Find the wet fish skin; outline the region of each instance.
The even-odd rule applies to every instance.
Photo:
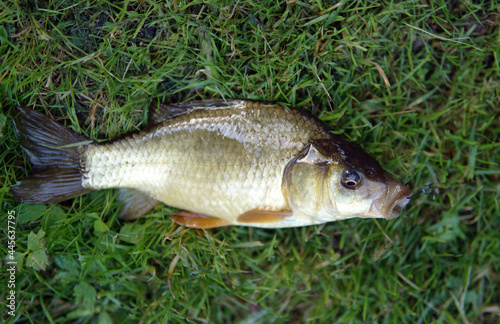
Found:
[[[345,141],[341,136],[332,134],[322,122],[308,113],[295,109],[290,110],[278,105],[270,105],[244,100],[208,100],[168,106],[172,113],[165,120],[137,133],[102,144],[95,143],[78,146],[78,172],[81,176],[81,188],[85,191],[119,187],[132,188],[151,198],[141,200],[158,201],[194,213],[186,217],[213,217],[221,220],[212,224],[266,227],[288,227],[308,225],[354,217],[366,217],[391,218],[397,216],[408,200],[409,191],[356,144]],[[354,190],[341,185],[344,170],[351,170],[361,177],[363,184]],[[15,197],[22,200],[30,193],[22,189],[34,185],[28,181],[13,190]],[[23,147],[29,149],[37,144],[28,138]],[[20,127],[17,133],[33,129]]]
[[[84,188],[99,189],[119,187],[137,188],[152,197],[168,205],[206,215],[218,217],[235,223],[239,216],[252,209],[285,210],[289,207],[281,187],[284,168],[305,146],[310,139],[328,136],[324,129],[310,126],[317,123],[317,119],[301,114],[298,110],[288,111],[281,106],[265,105],[248,101],[215,102],[209,109],[198,109],[163,122],[150,129],[109,144],[90,144],[85,151]]]

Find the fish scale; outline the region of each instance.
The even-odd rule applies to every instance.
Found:
[[[235,222],[238,216],[251,209],[281,210],[288,207],[281,188],[284,169],[289,161],[303,149],[309,132],[297,135],[294,127],[288,127],[294,134],[287,134],[287,129],[268,126],[264,133],[262,124],[253,121],[259,119],[270,120],[276,123],[282,110],[271,107],[264,107],[259,105],[252,109],[247,107],[228,109],[217,109],[195,113],[185,118],[179,117],[174,120],[167,121],[153,129],[109,144],[93,144],[88,146],[84,154],[86,163],[84,187],[94,189],[121,187],[138,189],[171,206],[225,219]],[[296,116],[294,123],[303,123],[303,117]]]
[[[33,203],[52,203],[75,197],[95,190],[118,187],[123,188],[117,197],[124,202],[120,218],[133,219],[144,214],[159,202],[188,211],[177,213],[174,218],[177,223],[193,227],[212,227],[228,225],[242,225],[273,228],[303,226],[355,217],[396,218],[408,201],[410,192],[357,144],[345,141],[342,137],[331,133],[330,129],[318,119],[304,111],[245,100],[220,100],[216,99],[162,106],[162,111],[149,111],[154,123],[146,129],[105,143],[94,143],[64,127],[41,113],[18,106],[14,122],[21,145],[31,159],[34,172],[11,188],[16,199]]]

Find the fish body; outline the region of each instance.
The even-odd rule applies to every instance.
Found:
[[[35,116],[54,133],[60,125],[39,113],[23,108],[14,119],[21,145],[28,154],[36,172],[46,175],[40,180],[36,174],[12,187],[15,198],[30,202],[53,202],[91,191],[109,188],[127,188],[122,216],[129,219],[137,218],[159,202],[187,211],[177,213],[173,220],[191,227],[213,227],[227,225],[238,225],[275,228],[311,225],[354,217],[392,218],[398,216],[408,201],[409,191],[356,144],[345,141],[341,136],[332,134],[326,125],[307,112],[245,100],[206,100],[195,102],[162,106],[160,111],[151,111],[155,118],[153,124],[145,130],[105,143],[91,143],[66,129],[64,135],[70,134],[74,136],[63,143],[52,140],[49,146],[59,148],[59,152],[49,154],[48,162],[43,160],[44,149],[39,149],[39,136],[33,132],[43,132],[45,128],[35,131],[25,120]],[[47,193],[56,186],[35,186],[36,181],[52,182],[55,175],[57,183],[74,187],[70,194]],[[68,166],[55,171],[71,174],[57,179],[57,172],[52,172],[55,157],[67,154],[66,162]]]

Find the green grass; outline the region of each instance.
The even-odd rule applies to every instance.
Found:
[[[326,6],[322,2],[280,1],[197,2],[169,1],[41,1],[0,2],[0,129],[0,177],[1,231],[7,233],[7,212],[13,210],[17,213],[16,248],[18,260],[24,257],[16,279],[17,299],[16,322],[93,323],[152,322],[187,323],[498,323],[500,312],[500,205],[500,121],[500,62],[499,7],[494,1],[407,1],[403,3],[359,1]],[[27,205],[13,200],[8,188],[27,173],[27,158],[18,147],[9,118],[10,107],[19,104],[35,107],[91,139],[108,139],[144,127],[146,119],[144,111],[153,98],[170,102],[222,97],[261,99],[309,109],[350,140],[359,142],[387,168],[418,191],[427,190],[413,199],[400,218],[389,221],[356,219],[310,227],[272,230],[233,227],[210,230],[189,230],[168,221],[169,208],[163,205],[136,222],[120,222],[114,191],[100,191],[57,205]],[[8,273],[4,262],[0,279],[1,318],[13,322],[4,303],[7,293]],[[7,243],[2,233],[1,259],[8,256]]]

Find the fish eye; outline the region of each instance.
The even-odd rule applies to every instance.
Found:
[[[342,171],[341,178],[341,183],[345,188],[353,190],[357,189],[361,184],[362,183],[362,179],[361,174],[356,171],[352,169],[347,169]]]

